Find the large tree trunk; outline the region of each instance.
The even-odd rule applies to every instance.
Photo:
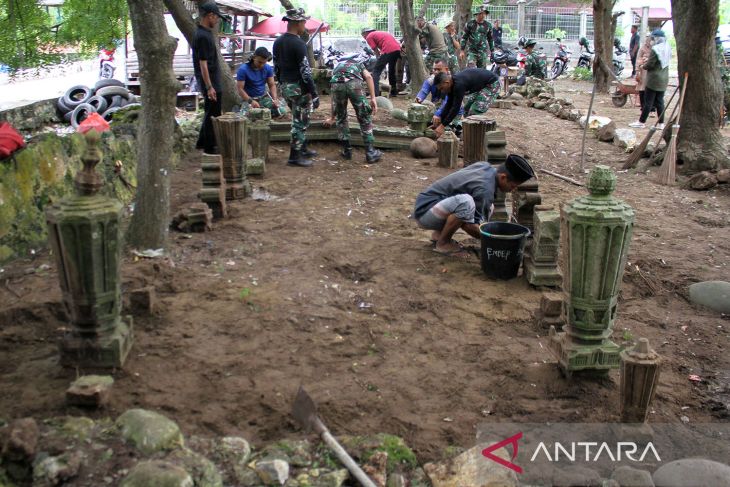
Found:
[[[303,34],[300,36],[305,43],[307,43],[307,56],[310,67],[313,68],[315,67],[315,63],[313,47],[313,42],[311,43],[307,42],[310,40],[310,34],[306,29]],[[289,0],[278,0],[284,9],[288,10],[296,8]]]
[[[164,0],[165,6],[170,13],[178,28],[186,39],[188,44],[192,45],[192,39],[197,25],[190,13],[185,7],[182,0]],[[222,99],[222,112],[230,111],[234,105],[240,104],[241,100],[237,92],[236,82],[233,75],[218,46],[217,45],[218,62],[221,67],[223,96]]]
[[[615,22],[612,22],[612,10],[616,0],[593,0],[594,37],[595,47],[595,54],[593,67],[594,73],[594,80],[597,92],[608,93],[610,82],[613,78],[610,75],[608,70],[612,69],[613,53],[613,32],[612,27],[615,27]]]
[[[683,170],[690,173],[730,167],[730,161],[727,155],[719,129],[720,111],[723,98],[723,89],[718,68],[718,56],[714,40],[719,18],[719,0],[709,0],[702,2],[690,0],[672,0],[671,3],[678,58],[678,71],[682,80],[684,72],[689,72],[685,98],[680,123],[681,127],[678,133],[678,161],[684,162]]]
[[[423,58],[418,35],[420,30],[416,27],[414,16],[412,0],[398,0],[399,18],[400,27],[405,39],[405,43],[406,57],[409,65],[411,80],[411,89],[413,93],[417,92],[422,85],[426,77],[426,70]]]
[[[139,58],[140,68],[144,73],[141,82],[142,107],[138,131],[138,160],[137,177],[138,185],[135,200],[135,208],[127,235],[127,243],[133,247],[143,249],[165,248],[167,240],[169,221],[170,162],[173,155],[176,98],[180,85],[174,75],[172,64],[177,41],[168,34],[164,19],[164,8],[161,0],[128,0],[131,21],[134,34],[134,44]]]
[[[454,20],[457,33],[462,33],[466,24],[471,16],[471,11],[473,0],[455,0],[456,10],[453,19]]]

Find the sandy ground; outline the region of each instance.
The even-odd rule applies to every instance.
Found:
[[[216,223],[213,232],[188,235],[171,233],[168,259],[126,259],[123,266],[123,291],[154,284],[159,298],[157,315],[135,317],[136,344],[124,370],[115,371],[116,384],[109,409],[93,414],[114,416],[133,406],[158,410],[177,420],[186,434],[240,434],[258,444],[283,437],[300,437],[288,413],[298,385],[303,384],[319,404],[324,420],[336,434],[386,432],[404,437],[422,461],[437,458],[448,445],[471,446],[479,422],[608,422],[619,420],[618,371],[603,380],[564,379],[546,347],[546,330],[537,328],[535,316],[542,290],[530,287],[522,277],[506,282],[487,281],[475,258],[465,262],[432,253],[426,233],[407,220],[417,193],[449,171],[435,166],[435,160],[416,160],[401,152],[389,152],[378,165],[365,166],[362,149],[356,149],[354,161],[339,161],[335,144],[313,143],[320,154],[313,169],[286,167],[287,145],[273,144],[265,177],[251,182],[279,198],[268,201],[243,200],[230,204],[230,218]],[[685,415],[693,422],[729,421],[730,373],[728,317],[689,305],[687,287],[694,282],[730,278],[730,189],[725,185],[704,193],[656,185],[650,173],[619,172],[617,195],[636,208],[636,222],[613,340],[626,346],[646,336],[666,361],[649,421],[676,423]],[[64,390],[79,371],[60,369],[55,341],[66,324],[54,264],[46,252],[27,260],[15,261],[0,272],[0,418],[84,413],[64,404]],[[529,156],[534,165],[585,181],[579,165],[581,131],[577,125],[528,107],[490,111],[506,134],[510,150]],[[173,173],[173,211],[195,201],[200,178],[198,154],[190,154]],[[586,191],[543,174],[539,179],[543,201],[556,207]],[[588,138],[586,170],[599,163],[619,168],[626,156],[617,147]],[[599,96],[595,110],[625,124],[635,119],[636,109],[613,109],[609,97]],[[585,111],[588,83],[560,81],[557,88]],[[688,381],[689,374],[700,375],[702,383]]]

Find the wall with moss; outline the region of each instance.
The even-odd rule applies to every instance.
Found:
[[[50,133],[33,137],[25,149],[15,154],[15,160],[10,159],[0,162],[0,262],[26,253],[31,249],[46,247],[47,238],[44,208],[74,190],[73,179],[77,171],[82,167],[81,160],[85,147],[81,134],[62,136]],[[124,185],[114,171],[115,161],[122,161],[122,175],[131,185],[136,185],[136,143],[133,135],[116,130],[104,134],[102,140],[103,162],[96,167],[106,182],[103,191],[128,205],[133,199],[135,193]]]

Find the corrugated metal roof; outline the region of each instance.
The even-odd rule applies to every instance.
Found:
[[[271,17],[273,15],[265,11],[261,8],[245,0],[216,0],[216,3],[225,11],[233,15],[246,16],[255,15]]]
[[[667,21],[672,19],[671,13],[663,8],[650,8],[648,16],[649,20],[654,20]],[[632,12],[636,14],[640,18],[642,14],[642,8],[632,8]]]

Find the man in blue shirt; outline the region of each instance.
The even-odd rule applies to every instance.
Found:
[[[284,111],[277,98],[276,85],[274,79],[274,74],[272,66],[266,63],[273,57],[265,47],[258,47],[249,61],[241,66],[238,70],[236,75],[237,83],[237,91],[245,103],[249,103],[252,108],[269,108],[273,118],[277,118],[283,115]],[[265,91],[268,85],[268,93]]]
[[[414,100],[418,103],[422,103],[430,94],[432,102],[436,105],[441,105],[436,110],[431,124],[435,126],[440,123],[441,117],[448,98],[443,95],[438,89],[434,83],[435,76],[442,72],[450,73],[447,60],[443,59],[437,59],[434,63],[432,76],[426,79]],[[463,109],[461,109],[450,125],[458,136],[461,132],[461,117],[463,114]]]

